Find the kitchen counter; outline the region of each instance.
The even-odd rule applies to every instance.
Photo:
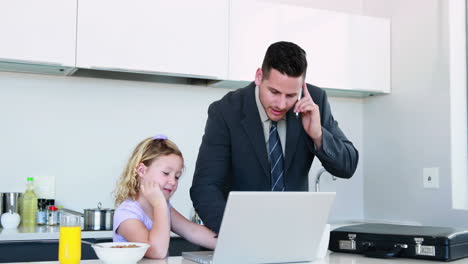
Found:
[[[32,228],[28,228],[21,226],[16,229],[6,229],[0,228],[0,241],[11,241],[42,240],[59,239],[59,226],[36,226]],[[82,231],[82,238],[112,238],[112,231]]]
[[[20,262],[49,261],[56,260],[57,256],[59,239],[60,226],[39,226],[31,229],[27,229],[21,226],[17,229],[0,229],[0,263],[13,262]],[[170,241],[169,256],[180,256],[183,251],[194,251],[205,250],[199,246],[195,245],[180,237],[175,235]],[[112,231],[82,231],[82,238],[94,243],[112,242]],[[90,245],[82,244],[82,260],[98,259]],[[28,252],[28,254],[23,254],[20,252]]]
[[[33,228],[26,228],[21,226],[16,229],[6,229],[0,228],[0,241],[21,241],[42,240],[59,239],[59,226],[37,226]],[[112,231],[82,231],[81,234],[82,238],[112,238]],[[176,234],[171,232],[171,237],[180,237]]]
[[[340,253],[330,253],[326,258],[308,263],[315,264],[392,264],[396,263],[415,264],[444,263],[440,262],[425,260],[419,260],[403,258],[389,259],[382,259],[368,258],[361,255]],[[139,264],[193,264],[193,262],[186,260],[181,257],[170,257],[163,260],[158,260],[144,259],[137,263]],[[102,264],[102,262],[98,260],[84,260],[80,262],[83,264]],[[15,264],[24,263],[51,264],[58,264],[58,261],[53,261],[51,262],[18,262]],[[468,264],[468,258],[450,262],[452,264]]]
[[[0,241],[23,241],[40,240],[44,240],[59,239],[59,226],[49,226],[36,226],[33,228],[27,228],[20,226],[16,229],[6,229],[0,228]],[[82,238],[112,238],[112,231],[82,231]],[[354,222],[347,222],[331,223],[331,230],[342,226],[358,224],[363,222],[356,221]],[[179,237],[176,233],[171,232],[171,237]]]

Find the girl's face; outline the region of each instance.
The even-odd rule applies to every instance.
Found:
[[[178,181],[182,173],[183,163],[182,159],[179,155],[171,154],[166,156],[162,156],[153,161],[151,165],[147,167],[142,163],[140,163],[139,168],[144,167],[141,171],[139,170],[142,181],[153,181],[158,183],[160,188],[164,195],[167,200],[174,194],[177,189],[178,185]]]

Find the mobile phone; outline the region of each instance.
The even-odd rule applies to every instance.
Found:
[[[298,101],[300,101],[302,97],[303,89],[303,85],[300,89],[298,99]],[[299,117],[299,112],[297,112],[295,113],[297,118]]]

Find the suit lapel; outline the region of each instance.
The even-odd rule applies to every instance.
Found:
[[[270,173],[266,147],[265,142],[265,137],[263,132],[263,128],[258,110],[255,99],[255,84],[251,83],[244,96],[244,102],[243,111],[245,116],[241,123],[253,147],[259,161],[265,172],[265,176],[269,179],[270,177]]]
[[[291,110],[287,112],[287,128],[286,139],[287,145],[286,143],[285,160],[285,175],[287,175],[288,170],[291,164],[296,151],[298,140],[299,142],[300,130],[302,128],[301,117],[297,118],[291,108]]]

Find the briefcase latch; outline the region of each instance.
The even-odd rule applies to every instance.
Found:
[[[424,240],[423,238],[414,238],[415,244],[415,253],[416,255],[429,256],[435,256],[435,246],[422,245],[422,244]]]
[[[355,237],[356,239],[356,234],[348,234],[348,239],[350,240],[339,240],[339,248],[343,250],[356,250],[356,244]]]

